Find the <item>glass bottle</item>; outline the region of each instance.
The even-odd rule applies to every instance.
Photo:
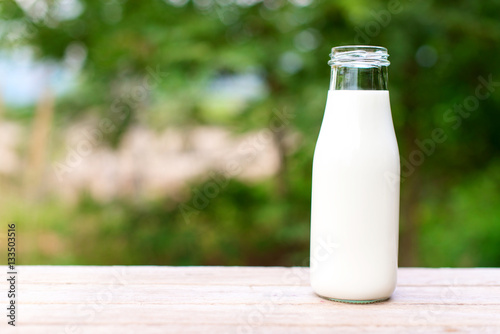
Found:
[[[383,47],[369,46],[343,46],[333,48],[329,64],[331,68],[331,81],[324,115],[314,154],[312,182],[311,233],[311,284],[314,291],[320,296],[337,301],[365,303],[388,299],[394,290],[396,284],[399,222],[399,200],[400,166],[398,148],[393,124],[387,87],[389,62],[387,50]]]

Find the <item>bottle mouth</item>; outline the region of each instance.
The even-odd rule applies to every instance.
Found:
[[[389,66],[390,62],[388,60],[389,55],[386,48],[378,46],[372,46],[355,45],[351,46],[340,46],[332,48],[332,51],[330,55],[331,59],[328,63],[331,66],[367,67]]]

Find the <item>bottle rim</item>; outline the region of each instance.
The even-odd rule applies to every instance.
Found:
[[[388,60],[389,55],[387,49],[384,47],[378,46],[356,45],[348,45],[346,46],[341,46],[333,47],[330,55],[331,59],[328,63],[331,66],[369,67],[384,66],[388,66],[391,64]]]

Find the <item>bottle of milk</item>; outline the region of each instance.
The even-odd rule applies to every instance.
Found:
[[[331,49],[331,80],[324,116],[314,154],[312,182],[311,247],[311,286],[319,296],[338,301],[360,303],[381,301],[389,298],[395,288],[397,271],[400,167],[398,147],[392,120],[387,84],[389,63],[387,50],[383,47],[367,46],[342,46]]]

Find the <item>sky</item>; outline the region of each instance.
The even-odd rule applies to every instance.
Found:
[[[32,52],[27,48],[15,50],[9,53],[4,52],[0,54],[0,91],[3,102],[8,106],[15,107],[20,107],[29,106],[35,104],[43,90],[49,87],[52,92],[57,96],[64,94],[71,88],[76,76],[74,72],[57,63],[37,61],[33,59]]]
[[[27,46],[21,46],[10,51],[0,51],[0,97],[7,106],[18,107],[33,105],[38,99],[41,93],[48,86],[56,96],[61,95],[71,88],[78,72],[76,66],[70,65],[81,65],[86,56],[85,51],[80,50],[78,45],[68,48],[67,60],[71,63],[60,64],[53,62],[35,60],[32,49]],[[59,21],[71,19],[81,14],[83,7],[79,0],[57,0],[51,3],[50,8],[46,0],[15,0],[32,21],[39,22],[44,20],[49,10],[51,10],[51,17]],[[0,25],[0,37],[4,37],[11,41],[22,37],[22,34],[26,32],[23,25],[16,21],[7,26],[3,21]]]

